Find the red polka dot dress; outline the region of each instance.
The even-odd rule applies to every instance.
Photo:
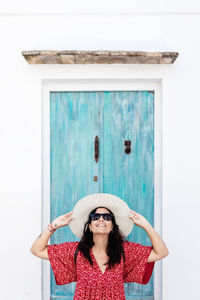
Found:
[[[110,269],[109,270],[108,264],[103,274],[96,261],[91,249],[90,248],[90,253],[93,263],[92,267],[89,262],[79,250],[76,263],[76,267],[75,269],[74,258],[75,251],[78,245],[78,242],[68,242],[60,244],[48,245],[48,254],[57,285],[63,285],[72,282],[77,282],[75,291],[74,300],[125,300],[124,282],[134,282],[142,284],[147,284],[151,277],[155,262],[148,263],[147,260],[152,248],[151,246],[145,246],[132,242],[125,241],[123,245],[125,253],[125,263],[122,256],[121,262]]]

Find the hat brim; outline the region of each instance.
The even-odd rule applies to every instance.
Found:
[[[74,219],[70,221],[69,226],[72,231],[77,238],[82,238],[85,224],[88,220],[90,212],[97,207],[102,206],[107,208],[112,211],[115,217],[116,222],[121,232],[125,237],[129,235],[132,230],[133,226],[133,222],[128,218],[130,211],[129,207],[123,200],[116,196],[111,194],[101,193],[96,193],[98,194],[93,194],[86,196],[78,201],[74,207],[73,212],[73,217]]]

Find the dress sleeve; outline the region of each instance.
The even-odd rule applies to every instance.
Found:
[[[47,250],[49,259],[55,278],[56,284],[58,285],[62,285],[73,282],[77,281],[76,270],[74,262],[74,256],[76,249],[78,245],[78,242],[65,242],[65,243],[49,245],[47,246]]]
[[[124,282],[135,282],[141,284],[147,284],[149,281],[151,277],[154,268],[155,262],[147,262],[148,257],[150,253],[153,248],[152,246],[144,246],[140,244],[132,242],[124,242],[123,246],[124,246],[125,257],[124,270]]]

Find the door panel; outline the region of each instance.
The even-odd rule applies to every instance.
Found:
[[[50,97],[50,150],[51,158],[50,162],[51,178],[51,220],[73,209],[74,205],[80,198],[93,193],[108,193],[116,195],[123,199],[132,209],[145,216],[153,226],[154,198],[154,94],[144,91],[115,92],[51,92]],[[153,275],[147,286],[134,283],[125,283],[125,290],[127,299],[153,299]],[[51,298],[58,300],[73,299],[75,283],[62,286],[57,286],[51,269]],[[51,244],[77,240],[68,227],[57,230],[51,238]],[[134,225],[133,230],[127,239],[145,245],[151,245],[150,239],[144,230]],[[99,162],[94,161],[94,146],[95,136],[99,136]],[[124,141],[131,140],[131,153],[126,155]],[[94,181],[94,176],[97,176],[97,181]]]
[[[104,149],[103,153],[104,157],[103,185],[103,192],[117,195],[125,201],[132,209],[146,217],[153,226],[154,206],[154,117],[154,107],[153,94],[148,92],[141,92],[104,92],[102,96],[104,99],[104,138]],[[150,281],[147,285],[142,285],[135,283],[126,283],[125,288],[126,296],[152,295],[153,289],[153,275]],[[128,238],[128,240],[147,245],[151,245],[151,241],[145,231],[139,227],[135,226]],[[131,154],[125,154],[124,140],[131,140]]]
[[[96,134],[101,138],[101,122],[102,115],[101,102],[99,98],[99,94],[95,92],[54,92],[50,94],[50,144],[51,164],[50,169],[51,193],[51,221],[60,215],[72,210],[77,200],[88,194],[99,193],[99,181],[93,181],[94,174],[99,177],[99,166],[94,159],[94,141]],[[51,269],[51,297],[64,295],[71,297],[68,299],[73,299],[74,290],[76,284],[74,283],[62,286],[57,286]],[[76,239],[72,233],[68,226],[57,230],[51,238],[51,244],[60,243],[67,241],[75,241]]]

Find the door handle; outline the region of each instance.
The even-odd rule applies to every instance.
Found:
[[[124,142],[125,148],[125,152],[126,154],[130,154],[131,152],[131,141],[129,140],[125,140]]]
[[[95,161],[98,162],[99,158],[99,138],[97,135],[95,138],[95,148],[94,146],[95,150]]]

